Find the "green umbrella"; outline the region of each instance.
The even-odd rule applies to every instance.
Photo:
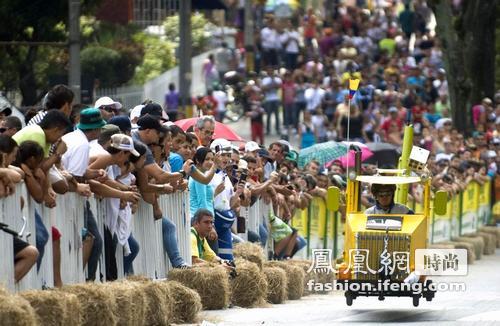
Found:
[[[305,166],[309,162],[313,160],[318,161],[322,166],[326,163],[339,158],[347,154],[347,145],[340,142],[329,141],[322,143],[316,144],[301,150],[299,153],[298,165],[300,169]]]

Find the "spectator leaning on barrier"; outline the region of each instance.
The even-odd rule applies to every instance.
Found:
[[[14,116],[8,116],[1,120],[0,121],[0,134],[3,134],[11,137],[20,130],[22,129],[22,125],[21,121],[18,117]]]
[[[216,255],[214,251],[210,247],[206,239],[212,231],[214,222],[213,218],[213,214],[210,210],[204,209],[198,209],[193,217],[193,225],[191,228],[191,242],[192,264],[195,265],[211,262],[223,264],[227,268],[231,270],[233,268],[222,259]]]
[[[54,109],[59,110],[69,117],[72,109],[72,103],[74,98],[74,94],[68,86],[64,85],[56,85],[46,94],[43,100],[42,107],[43,105],[42,111],[38,112],[33,118],[28,121],[27,125],[37,124],[41,122],[43,118],[48,111]]]

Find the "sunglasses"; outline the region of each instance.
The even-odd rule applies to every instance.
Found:
[[[0,134],[1,134],[8,130],[10,128],[0,128]]]
[[[118,110],[113,106],[102,106],[99,108],[109,113],[115,113],[119,111],[120,110]]]

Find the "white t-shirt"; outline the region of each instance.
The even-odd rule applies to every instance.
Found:
[[[89,142],[90,149],[89,154],[89,158],[104,154],[108,154],[108,151],[107,151],[99,144],[97,140],[91,140],[93,141]]]
[[[300,36],[298,32],[294,30],[290,31],[286,30],[285,32],[280,35],[280,41],[287,53],[298,53],[299,51],[299,42]],[[289,39],[288,44],[286,44],[286,43]]]
[[[280,88],[276,88],[269,90],[265,91],[265,101],[280,100],[280,99],[278,95],[278,89]],[[278,77],[268,77],[270,76],[266,77],[262,80],[262,86],[265,87],[270,85],[274,83],[280,86],[282,85],[282,80]]]
[[[263,48],[266,49],[280,49],[279,36],[276,30],[266,27],[261,30],[261,43]]]
[[[214,209],[221,211],[225,211],[230,209],[230,200],[234,193],[233,185],[228,177],[225,172],[221,171],[216,173],[212,179],[210,183],[214,190],[214,196],[215,194],[215,190],[222,181],[224,177],[225,188],[219,195],[214,197]]]
[[[314,111],[321,103],[323,99],[325,92],[325,90],[321,88],[311,88],[313,87],[306,89],[305,93],[305,97],[307,105],[307,110],[312,111]]]
[[[214,91],[213,94],[214,97],[217,101],[217,107],[216,111],[219,112],[225,112],[226,110],[226,103],[228,100],[226,93],[222,91],[218,90],[219,91]]]
[[[84,175],[89,164],[89,155],[90,147],[89,142],[85,134],[80,129],[76,129],[76,130],[63,136],[62,139],[67,145],[67,150],[63,156],[61,161],[66,171],[70,173],[75,176],[81,177]]]

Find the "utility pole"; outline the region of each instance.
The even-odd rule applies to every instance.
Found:
[[[245,47],[246,69],[247,72],[253,71],[255,70],[254,65],[254,26],[253,19],[252,0],[245,0],[244,13],[244,43]]]
[[[74,94],[74,103],[81,103],[81,75],[80,52],[80,0],[69,0],[69,74],[68,83]]]
[[[179,0],[180,6],[179,10],[180,20],[179,18],[180,26],[179,25],[180,32],[179,57],[179,88],[181,100],[181,105],[187,118],[193,115],[191,103],[191,92],[192,70],[191,62],[192,54],[191,20],[191,0]]]

